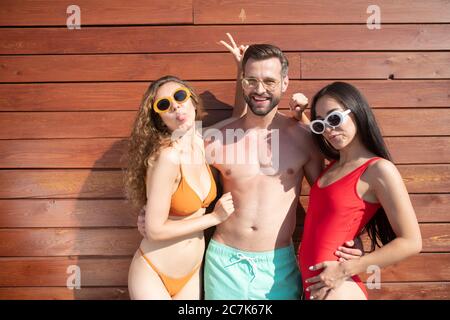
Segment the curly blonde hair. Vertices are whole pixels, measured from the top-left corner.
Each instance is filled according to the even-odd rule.
[[[125,194],[127,198],[135,208],[140,209],[146,204],[146,175],[149,163],[157,158],[162,149],[172,145],[171,140],[171,133],[161,118],[159,114],[154,111],[152,106],[156,95],[159,88],[166,83],[175,82],[185,87],[190,91],[193,104],[196,110],[196,120],[200,120],[205,115],[200,97],[195,93],[192,87],[185,82],[178,78],[173,76],[165,76],[153,82],[146,91],[142,99],[138,113],[135,120],[130,138],[128,142],[128,152],[125,154],[127,166],[124,176]]]

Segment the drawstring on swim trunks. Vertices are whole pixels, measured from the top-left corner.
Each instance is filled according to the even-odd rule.
[[[236,264],[242,261],[246,261],[249,264],[252,275],[252,279],[249,281],[251,282],[255,279],[257,270],[257,268],[256,264],[254,260],[256,259],[249,257],[248,257],[241,253],[239,253],[237,254],[238,260],[235,261],[224,267],[226,268]]]

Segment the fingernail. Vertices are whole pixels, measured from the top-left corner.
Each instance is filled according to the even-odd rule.
[[[310,288],[306,288],[306,291],[309,292],[310,290]]]
[[[310,266],[309,269],[311,271],[314,269],[313,266]]]
[[[310,300],[313,300],[314,298],[315,297],[311,295],[310,298]]]

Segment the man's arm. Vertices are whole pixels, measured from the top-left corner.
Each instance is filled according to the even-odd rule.
[[[219,42],[226,47],[232,54],[235,60],[237,67],[237,71],[235,91],[235,99],[234,103],[233,110],[231,117],[223,120],[207,128],[214,128],[219,129],[228,124],[240,118],[246,114],[247,110],[247,105],[243,97],[242,80],[243,71],[242,66],[242,58],[249,45],[242,45],[238,46],[231,35],[228,32],[227,35],[231,43],[231,45],[224,41]]]
[[[237,69],[236,83],[235,92],[235,100],[233,109],[232,118],[240,118],[246,113],[247,109],[247,105],[243,97],[242,80],[243,75],[243,71],[242,60],[245,52],[249,45],[242,45],[238,46],[235,42],[233,38],[230,33],[226,33],[231,43],[231,45],[223,41],[219,42],[223,45],[232,53],[236,63]]]
[[[289,105],[291,113],[291,116],[302,123],[309,126],[310,120],[306,115],[304,111],[305,111],[309,104],[309,100],[308,99],[304,94],[300,93],[294,93],[291,98]]]
[[[307,144],[305,148],[306,151],[309,152],[309,158],[307,162],[304,167],[305,176],[309,184],[312,186],[315,182],[324,168],[324,157],[317,146],[315,144],[312,138],[308,128],[304,128],[304,130],[308,130],[306,138]]]

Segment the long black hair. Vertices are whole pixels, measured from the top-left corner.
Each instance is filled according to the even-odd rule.
[[[380,130],[368,102],[359,90],[350,84],[343,82],[334,82],[321,89],[313,98],[311,106],[311,120],[315,120],[317,116],[316,111],[316,105],[318,100],[324,96],[328,96],[334,99],[346,109],[350,109],[354,117],[357,128],[358,136],[363,145],[371,152],[382,158],[393,161],[384,141]],[[371,241],[371,250],[373,251],[377,245],[380,248],[379,239],[383,245],[393,240],[396,236],[390,224],[383,208],[381,207],[367,224],[364,228],[362,232],[367,231]],[[327,159],[332,159],[337,160],[341,157],[339,151],[332,147],[322,135],[312,133],[313,139]]]

